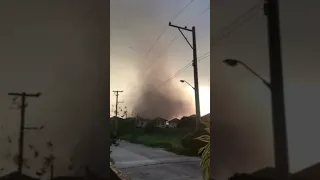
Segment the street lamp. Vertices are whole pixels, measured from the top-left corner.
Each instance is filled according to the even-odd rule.
[[[245,68],[251,73],[255,76],[259,78],[271,91],[271,85],[268,81],[263,78],[247,65],[243,62],[235,59],[226,59],[222,62],[224,63],[231,67],[234,67],[240,64],[241,65]]]
[[[190,87],[194,89],[195,93],[195,103],[196,109],[200,109],[200,103],[199,96],[197,96],[197,95],[196,91],[197,92],[195,87],[193,86],[188,82],[184,80],[180,80],[181,83],[185,83],[189,85]],[[196,126],[195,131],[199,130],[198,129],[198,125],[199,127],[198,123],[199,123],[201,118],[199,118],[200,116],[199,111],[196,111],[196,118],[197,116],[196,121]]]
[[[271,81],[273,77],[273,81],[270,83],[264,79],[247,65],[241,61],[234,59],[226,59],[222,62],[232,67],[234,67],[239,64],[246,68],[250,72],[257,77],[269,88],[271,92],[272,110],[272,120],[273,128],[274,148],[275,164],[277,171],[277,180],[288,180],[289,172],[288,148],[287,141],[287,136],[285,118],[285,111],[283,98],[278,95],[283,93],[283,89],[282,84],[280,85],[279,81],[282,81],[282,75],[276,79],[273,71],[271,71]]]
[[[186,83],[187,84],[195,90],[195,88],[188,82],[184,80],[180,80],[181,83]]]

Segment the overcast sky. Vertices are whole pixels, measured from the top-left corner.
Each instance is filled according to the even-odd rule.
[[[280,5],[283,59],[285,92],[286,109],[289,139],[290,163],[292,172],[320,161],[320,147],[317,139],[320,135],[319,126],[319,121],[320,117],[319,113],[320,99],[319,93],[320,87],[319,79],[320,55],[320,35],[319,37],[320,26],[316,23],[316,19],[319,15],[318,7],[320,6],[320,2],[315,0],[304,1],[303,6],[299,0],[283,0]],[[253,14],[253,18],[244,24],[221,42],[213,46],[211,50],[212,58],[212,74],[217,75],[211,77],[214,87],[219,88],[221,82],[216,81],[223,77],[224,81],[244,100],[240,102],[229,102],[229,106],[233,106],[243,114],[237,112],[239,117],[250,117],[242,112],[251,113],[251,120],[261,125],[260,131],[266,136],[266,143],[271,143],[271,126],[270,93],[266,87],[256,78],[241,67],[232,68],[224,66],[221,61],[226,58],[236,58],[246,63],[260,74],[267,79],[269,78],[266,19],[262,11],[258,8]],[[246,11],[258,1],[254,0],[244,0],[240,3],[233,0],[217,0],[213,1],[212,17],[214,36],[224,27]],[[214,107],[218,106],[220,102],[212,102]],[[211,91],[215,94],[215,88]],[[213,39],[210,43],[214,44]]]
[[[173,20],[172,23],[179,26],[184,26],[188,25],[189,28],[196,25],[198,56],[205,55],[210,51],[210,21],[209,0],[194,0],[185,10],[181,11],[190,1],[186,0],[111,0],[111,20],[110,24],[111,28],[110,43],[111,47],[110,51],[111,55],[110,90],[124,90],[118,98],[124,101],[130,111],[132,104],[136,99],[132,96],[132,92],[136,91],[143,84],[143,80],[137,75],[143,71],[159,71],[159,64],[166,62],[165,69],[169,72],[161,75],[164,81],[169,78],[189,63],[192,59],[192,50],[177,29],[168,26],[169,21]],[[202,115],[210,112],[210,88],[210,55],[199,63],[199,82],[200,90],[202,95],[200,99],[202,107]],[[184,79],[193,85],[193,68],[191,67],[172,80],[172,82],[190,94],[186,100],[193,103],[194,99],[192,88],[179,82],[180,79]],[[112,92],[110,95],[112,105],[115,103],[115,97]],[[185,32],[192,44],[191,32]],[[158,41],[156,40],[163,31],[163,33]],[[166,86],[172,86],[169,82]],[[158,42],[153,46],[156,41]]]

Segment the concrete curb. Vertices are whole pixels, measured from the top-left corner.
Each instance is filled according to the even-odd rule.
[[[192,159],[190,158],[182,160],[180,159],[176,159],[166,158],[164,159],[154,160],[147,163],[145,162],[147,161],[142,161],[139,163],[132,161],[134,162],[128,163],[129,162],[123,163],[115,163],[115,166],[119,169],[125,169],[139,167],[155,165],[165,164],[180,163],[186,163],[199,162],[200,165],[200,160],[198,159]]]
[[[122,173],[120,173],[122,172],[116,169],[116,168],[111,165],[110,166],[110,170],[113,171],[109,173],[113,173],[116,177],[117,175],[117,179],[120,180],[131,180],[131,178],[127,176]]]

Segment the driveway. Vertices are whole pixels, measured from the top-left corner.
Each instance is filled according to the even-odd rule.
[[[115,162],[115,166],[121,171],[129,175],[132,180],[202,180],[201,172],[200,167],[200,159],[195,157],[190,157],[177,155],[173,153],[168,152],[158,148],[154,148],[148,147],[142,145],[134,144],[123,141],[121,141],[118,147],[112,147],[111,149],[112,151],[111,156]]]

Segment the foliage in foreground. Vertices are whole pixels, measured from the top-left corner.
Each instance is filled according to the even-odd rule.
[[[150,120],[145,127],[136,127],[136,123],[135,118],[130,118],[122,119],[118,121],[118,138],[124,140],[131,142],[131,143],[142,144],[146,146],[158,148],[162,148],[173,153],[181,155],[197,157],[201,155],[198,154],[198,150],[207,144],[203,142],[195,139],[195,138],[207,133],[204,128],[205,128],[205,124],[200,124],[198,131],[194,131],[194,125],[195,119],[191,117],[183,117],[178,128],[159,128],[154,126],[154,121]],[[110,121],[110,127],[114,127],[114,121]]]
[[[201,155],[201,166],[204,180],[210,180],[211,176],[210,169],[210,122],[211,121],[203,123],[206,125],[205,129],[208,134],[202,135],[196,138],[196,139],[205,143],[206,143],[206,145],[199,149],[198,153]]]

